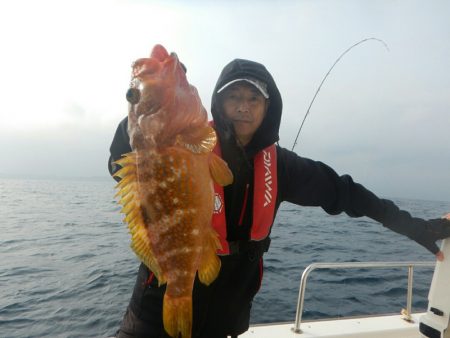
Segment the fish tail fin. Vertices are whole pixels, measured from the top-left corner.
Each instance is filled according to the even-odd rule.
[[[220,185],[225,186],[231,184],[233,181],[233,175],[226,162],[214,153],[210,153],[209,158],[209,166],[211,175],[214,181]]]
[[[206,285],[210,285],[214,281],[218,275],[221,267],[221,262],[216,253],[217,249],[221,248],[220,242],[214,230],[212,230],[208,245],[206,245],[203,253],[202,260],[200,266],[198,270],[198,276],[201,282]]]
[[[163,319],[164,327],[166,331],[171,337],[178,338],[180,333],[182,338],[191,338],[192,330],[192,296],[174,297],[169,296],[166,292],[164,296],[163,309]]]

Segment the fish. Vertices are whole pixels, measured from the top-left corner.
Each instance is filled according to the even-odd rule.
[[[210,285],[218,276],[221,264],[216,252],[222,248],[218,236],[211,224],[214,206],[214,181],[223,187],[233,182],[233,176],[225,161],[212,152],[217,142],[217,135],[209,123],[206,110],[203,106],[196,88],[188,82],[183,67],[175,53],[169,54],[162,45],[155,45],[149,57],[136,60],[132,66],[131,86],[134,91],[128,115],[128,131],[132,151],[124,155],[115,163],[122,167],[115,175],[120,178],[117,195],[131,235],[131,248],[137,256],[155,275],[160,285],[167,284],[163,300],[163,323],[165,331],[172,337],[192,338],[192,293],[196,275],[203,284]]]

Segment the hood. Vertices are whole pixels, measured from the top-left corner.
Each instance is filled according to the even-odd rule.
[[[279,140],[279,129],[282,112],[282,102],[281,95],[272,76],[265,67],[264,65],[253,61],[241,59],[236,59],[226,65],[219,77],[213,92],[211,103],[212,105],[211,110],[217,132],[222,143],[232,140],[235,141],[234,133],[231,123],[225,117],[219,101],[220,95],[216,92],[227,83],[233,80],[245,77],[251,77],[266,83],[270,102],[268,110],[262,123],[250,142],[245,148],[247,154],[252,155],[266,147],[273,144]]]

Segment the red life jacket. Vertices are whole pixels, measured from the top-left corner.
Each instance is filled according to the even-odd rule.
[[[251,228],[250,239],[254,241],[261,241],[268,237],[273,221],[277,195],[277,154],[275,145],[271,145],[256,154],[254,158],[254,185],[253,208],[253,222]],[[212,225],[218,234],[222,246],[222,250],[218,250],[217,254],[222,255],[226,255],[230,254],[230,247],[227,241],[227,228],[226,226],[224,188],[214,182],[215,200],[215,205],[212,220]],[[240,222],[242,221],[246,207],[248,188],[247,186],[240,218]],[[221,150],[218,142],[213,151],[221,158]]]

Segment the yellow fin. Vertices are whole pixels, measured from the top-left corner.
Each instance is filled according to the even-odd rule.
[[[124,222],[130,224],[137,216],[139,212],[138,208],[133,210],[129,212],[131,213],[128,213],[124,219]]]
[[[119,170],[112,176],[122,178],[126,176],[127,174],[131,172],[135,173],[136,171],[136,167],[132,165],[126,165]]]
[[[151,246],[150,240],[148,236],[146,227],[141,213],[138,213],[136,217],[128,224],[131,235],[131,247],[140,260],[153,272],[158,280],[160,285],[166,282],[159,265],[154,256]]]
[[[201,154],[211,152],[214,148],[217,141],[217,137],[215,131],[212,127],[208,126],[199,131],[198,133],[192,136],[180,135],[177,138],[177,142],[192,152],[197,154]]]
[[[121,189],[128,185],[128,184],[133,183],[136,181],[136,175],[134,174],[127,174],[127,176],[123,177],[120,181],[116,186],[116,188],[120,188]]]
[[[128,152],[130,153],[123,154],[121,158],[120,159],[113,162],[114,164],[118,165],[122,168],[118,170],[113,174],[113,177],[123,178],[124,177],[130,172],[136,172],[136,156],[137,156],[136,152]]]
[[[119,203],[123,205],[127,204],[134,198],[134,194],[129,194],[122,196],[119,201]]]
[[[205,247],[199,269],[198,270],[198,276],[201,282],[206,285],[209,285],[215,280],[219,273],[221,265],[221,262],[219,258],[216,254],[217,249],[221,249],[221,245],[217,235],[215,231],[211,229],[211,233],[207,243]]]
[[[135,152],[128,152],[130,153],[123,154],[121,159],[118,160],[113,163],[120,165],[122,167],[123,167],[128,164],[134,164],[135,166],[136,154]]]
[[[202,283],[206,285],[210,285],[217,277],[220,271],[221,262],[216,253],[212,251],[204,254],[201,265],[198,271],[198,275],[199,279]]]
[[[211,175],[214,181],[220,185],[225,186],[231,184],[233,181],[233,175],[231,171],[225,161],[223,161],[220,157],[213,153],[209,154],[209,166]]]
[[[121,208],[121,212],[127,215],[133,210],[139,207],[139,205],[132,200],[131,201],[124,205],[122,209]]]
[[[181,338],[191,338],[192,326],[192,296],[176,297],[171,297],[166,290],[163,302],[163,319],[164,327],[167,333],[172,337],[178,338],[181,332]]]
[[[131,247],[140,260],[154,273],[160,284],[166,283],[161,273],[161,269],[154,256],[151,246],[150,240],[147,233],[147,228],[142,213],[138,196],[138,185],[136,181],[136,153],[128,153],[121,159],[116,162],[123,167],[115,174],[123,179],[116,186],[119,190],[115,197],[120,197],[119,203],[123,205],[121,212],[125,214],[124,220],[128,225],[131,236]]]
[[[116,198],[120,196],[122,197],[126,196],[129,192],[136,189],[135,183],[133,181],[133,183],[123,186],[122,187],[122,188],[118,190],[114,197]]]

